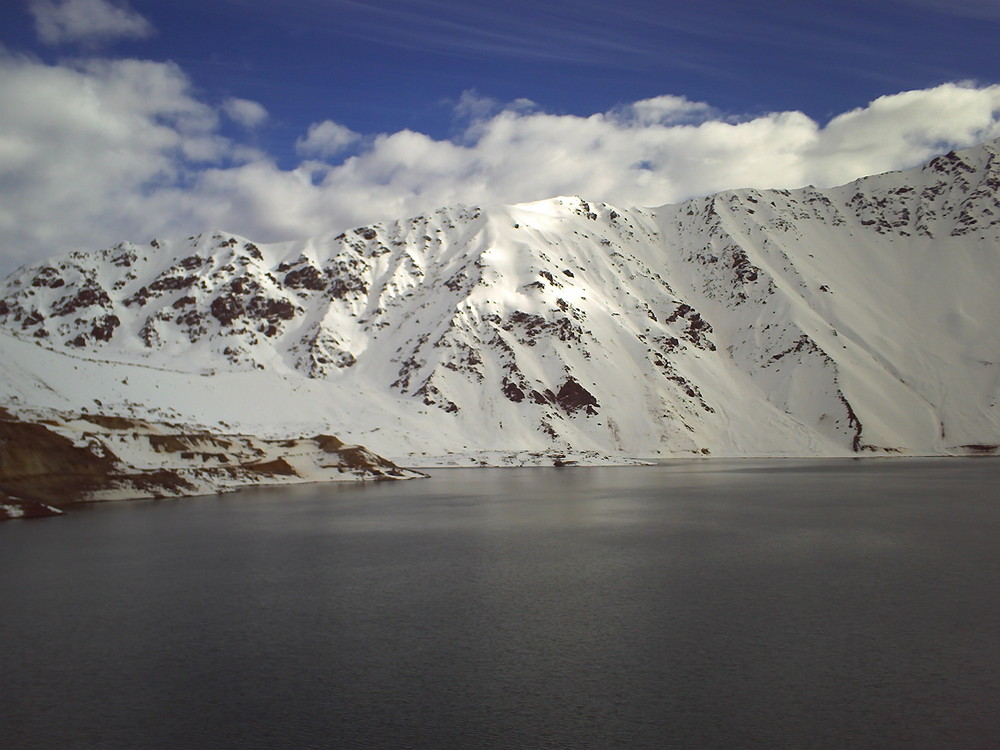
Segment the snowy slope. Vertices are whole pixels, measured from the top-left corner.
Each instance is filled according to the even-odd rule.
[[[1000,307],[995,300],[1000,274],[1000,145],[992,143],[940,157],[920,169],[869,177],[835,189],[737,190],[656,209],[625,209],[568,197],[514,206],[444,208],[429,215],[303,241],[264,245],[223,231],[141,247],[126,243],[97,254],[73,254],[16,271],[0,285],[0,404],[15,413],[53,409],[187,423],[203,429],[276,438],[329,433],[412,466],[452,461],[493,463],[700,455],[845,455],[857,452],[939,454],[988,452],[1000,442]]]

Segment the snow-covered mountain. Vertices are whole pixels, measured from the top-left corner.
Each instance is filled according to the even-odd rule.
[[[515,206],[445,208],[425,216],[359,228],[334,236],[266,245],[225,232],[66,256],[20,269],[0,284],[0,405],[19,416],[55,410],[197,425],[199,429],[276,438],[329,433],[409,465],[622,459],[626,457],[986,453],[1000,445],[1000,141],[936,158],[920,169],[868,177],[834,189],[738,190],[653,209],[615,207],[570,196]]]

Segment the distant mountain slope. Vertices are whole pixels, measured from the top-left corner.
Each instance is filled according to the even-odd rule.
[[[70,255],[18,270],[0,285],[0,403],[10,408],[88,409],[128,418],[180,420],[212,429],[274,436],[332,433],[413,465],[429,465],[448,453],[487,463],[630,456],[735,455],[842,455],[856,452],[943,454],[993,451],[1000,442],[1000,147],[996,142],[936,158],[920,169],[868,177],[834,189],[737,190],[656,209],[625,209],[568,197],[515,206],[446,208],[423,216],[309,240],[265,245],[222,232],[141,247],[125,243],[100,253]]]

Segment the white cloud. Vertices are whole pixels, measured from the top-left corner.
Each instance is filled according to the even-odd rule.
[[[40,39],[46,44],[78,43],[91,44],[110,41],[116,39],[140,39],[150,37],[154,32],[153,25],[123,2],[114,3],[103,0],[30,0],[29,9],[35,20],[36,31]]]
[[[262,105],[254,101],[232,97],[225,100],[222,105],[222,109],[229,118],[246,128],[252,129],[263,123],[268,117],[268,112]]]
[[[670,125],[703,121],[711,116],[719,114],[705,103],[691,101],[683,97],[663,95],[657,97],[639,101],[621,108],[617,113],[623,122],[630,122],[641,125],[652,125],[657,124]]]
[[[970,84],[946,84],[929,90],[917,90],[878,98],[866,107],[853,110],[835,117],[822,132],[822,140],[810,154],[814,161],[817,184],[847,181],[871,164],[880,164],[879,171],[894,169],[913,161],[922,161],[940,149],[940,144],[969,144],[1000,135],[998,120],[1000,113],[1000,86],[978,88]]]
[[[386,216],[392,206],[401,214],[453,202],[516,202],[569,193],[626,205],[657,205],[733,187],[793,187],[807,184],[834,185],[862,175],[912,166],[939,152],[943,145],[965,146],[999,134],[997,111],[1000,107],[1000,86],[976,88],[970,85],[948,84],[935,88],[883,97],[868,106],[837,117],[825,127],[799,112],[777,112],[741,121],[723,117],[708,105],[673,97],[656,97],[583,118],[510,108],[475,122],[453,142],[406,131],[380,136],[358,155],[329,170],[318,189],[334,193],[366,194],[370,212]]]
[[[447,140],[408,130],[364,137],[333,121],[316,122],[295,145],[306,160],[293,169],[282,169],[267,155],[220,135],[217,110],[195,97],[183,72],[175,65],[130,60],[54,65],[0,55],[0,269],[65,250],[107,247],[126,237],[145,242],[155,236],[184,236],[216,227],[265,241],[343,230],[369,221],[405,217],[453,203],[510,203],[572,193],[620,205],[658,205],[733,187],[788,187],[839,184],[863,175],[916,165],[946,148],[966,146],[1000,135],[1000,87],[951,84],[886,96],[821,124],[798,112],[782,112],[742,119],[724,116],[705,104],[668,96],[627,104],[585,117],[549,114],[522,103],[484,108],[467,98],[462,116],[471,119],[465,131]],[[238,105],[222,107],[230,116],[241,111]]]
[[[506,110],[521,113],[526,113],[537,109],[537,105],[529,99],[523,98],[516,99],[512,102],[505,104],[494,98],[483,96],[473,89],[464,90],[453,108],[457,117],[466,119],[472,122],[478,122],[486,120],[494,116],[501,111]]]
[[[141,235],[195,219],[183,210],[186,199],[179,187],[207,164],[226,158],[232,146],[216,134],[218,119],[211,108],[190,96],[187,80],[175,65],[133,61],[94,61],[73,66],[51,66],[28,60],[0,57],[0,206],[0,246],[8,257],[19,262],[40,252],[106,243],[110,235]],[[164,197],[174,194],[185,198],[172,201],[164,214]]]
[[[306,137],[298,139],[295,144],[297,153],[306,156],[329,157],[340,152],[360,139],[360,135],[341,124],[328,120],[310,125]]]

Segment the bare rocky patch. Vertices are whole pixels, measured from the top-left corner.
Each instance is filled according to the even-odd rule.
[[[244,486],[339,480],[349,477],[372,480],[416,478],[424,475],[403,469],[358,445],[347,445],[332,435],[270,441],[246,435],[217,434],[201,429],[179,430],[179,426],[109,415],[50,413],[43,418],[23,419],[0,408],[0,520],[61,514],[61,508],[83,502],[186,496],[236,490]]]

